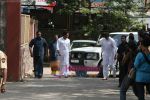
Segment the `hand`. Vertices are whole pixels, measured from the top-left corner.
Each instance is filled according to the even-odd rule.
[[[46,60],[49,61],[50,61],[49,56],[50,55],[46,55]]]
[[[50,55],[46,55],[46,58],[50,57],[48,56]]]
[[[61,52],[60,54],[59,50],[57,50],[58,55],[61,56]]]
[[[117,56],[115,54],[114,60],[118,59],[117,58]]]
[[[1,87],[1,93],[7,92],[6,91],[6,89],[5,84],[2,84]]]
[[[61,56],[60,52],[59,54],[58,52],[58,56]]]
[[[33,57],[33,53],[31,53],[30,56]]]

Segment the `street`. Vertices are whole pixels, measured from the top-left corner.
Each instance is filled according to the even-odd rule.
[[[79,78],[75,77],[63,78],[56,78],[52,77],[49,75],[45,75],[44,78],[40,79],[28,78],[23,82],[8,82],[7,85],[7,92],[3,94],[0,94],[0,100],[119,100],[119,88],[117,87],[118,85],[118,78],[110,78],[107,80],[103,80],[100,78]],[[132,92],[132,90],[130,89],[127,94],[127,100],[137,100],[137,99]],[[150,100],[150,96],[146,96],[146,100]]]

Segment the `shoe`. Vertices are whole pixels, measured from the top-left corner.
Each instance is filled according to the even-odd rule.
[[[107,80],[107,78],[103,78],[102,80]]]
[[[39,79],[43,77],[40,75],[36,78],[40,78]]]
[[[121,87],[121,83],[119,81],[118,87],[120,88]]]
[[[38,76],[34,76],[34,78],[38,78]]]
[[[68,78],[68,76],[65,76],[65,78]]]
[[[100,78],[100,75],[98,74],[95,76],[98,78]]]
[[[1,93],[5,93],[6,91],[6,89],[5,84],[2,84],[1,87]]]
[[[95,76],[98,78],[102,78],[103,76],[103,74],[101,73],[99,73]]]
[[[119,89],[121,85],[118,85]]]

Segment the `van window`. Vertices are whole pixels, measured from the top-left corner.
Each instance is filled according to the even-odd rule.
[[[129,36],[128,38],[129,33],[131,33],[133,32],[130,32],[125,34],[124,33],[120,33],[114,34],[116,33],[111,34],[110,32],[110,37],[111,37],[116,41],[117,47],[121,42],[121,36],[124,35],[128,37],[126,38],[128,43],[129,39]],[[133,33],[134,34],[134,38],[137,43],[138,41],[138,34],[137,33]]]
[[[121,42],[121,38],[122,34],[110,34],[110,38],[111,37],[115,40],[117,47]],[[125,35],[128,36],[128,34]]]
[[[76,48],[85,47],[96,46],[96,41],[95,43],[91,42],[72,42],[72,44],[71,49]]]

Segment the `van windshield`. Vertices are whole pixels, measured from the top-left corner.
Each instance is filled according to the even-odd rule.
[[[117,47],[121,42],[121,37],[122,35],[126,35],[127,36],[126,40],[127,38],[127,43],[129,39],[128,36],[130,34],[110,34],[110,38],[111,37],[116,41]],[[138,35],[136,34],[134,34],[135,41],[138,42]]]
[[[96,46],[96,43],[92,42],[72,42],[72,44],[71,49],[76,48],[85,47]]]

